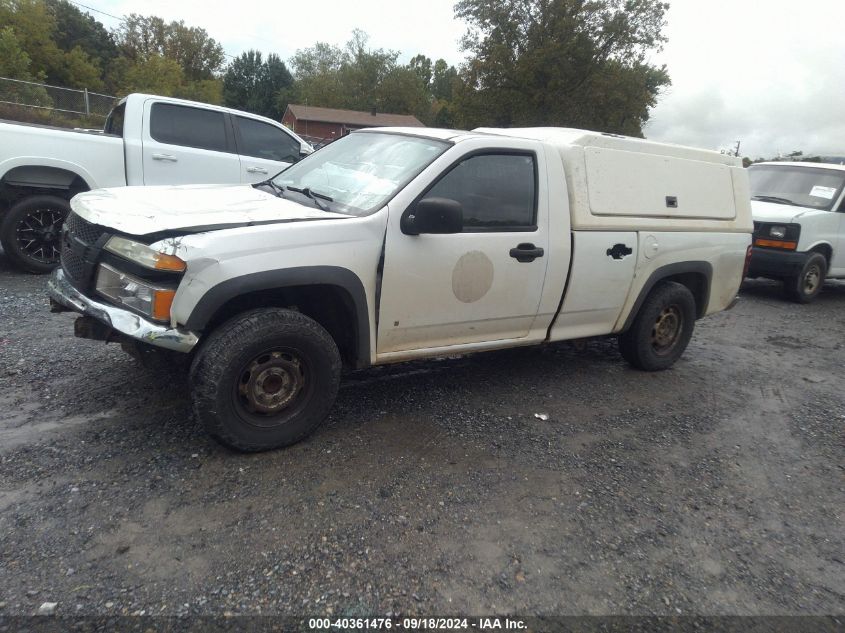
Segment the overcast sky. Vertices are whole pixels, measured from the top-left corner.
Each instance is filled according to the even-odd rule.
[[[755,158],[793,151],[845,154],[845,0],[673,0],[668,17],[666,48],[652,60],[667,65],[673,84],[661,97],[645,133],[649,138],[715,149],[729,148],[740,139],[742,154]],[[233,56],[249,48],[278,53],[285,61],[297,50],[321,41],[343,45],[357,26],[370,34],[372,47],[400,50],[404,61],[419,52],[457,64],[463,59],[458,42],[466,26],[453,17],[454,0],[315,0],[303,1],[251,0],[248,4],[197,0],[80,0],[86,5],[118,16],[133,12],[185,20],[186,24],[204,27]],[[93,14],[111,28],[118,21],[97,13]]]

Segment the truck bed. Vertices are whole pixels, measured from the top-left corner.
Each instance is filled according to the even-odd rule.
[[[0,121],[0,173],[5,173],[4,182],[10,185],[32,185],[33,169],[14,171],[17,166],[38,165],[48,168],[63,169],[79,175],[90,189],[113,186],[122,186],[126,184],[123,138],[117,136],[38,124],[4,121]]]

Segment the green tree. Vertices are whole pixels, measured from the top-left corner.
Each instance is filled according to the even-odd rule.
[[[367,34],[356,29],[348,43],[342,48],[319,42],[313,47],[297,51],[291,60],[296,76],[295,92],[287,94],[288,98],[318,106],[368,111],[374,108],[378,111],[406,114],[415,114],[421,118],[427,118],[430,113],[430,100],[425,70],[426,58],[418,54],[411,65],[403,66],[397,63],[399,51],[369,48]]]
[[[16,79],[25,80],[32,80],[37,79],[30,72],[31,59],[22,49],[13,29],[9,26],[0,29],[0,76]]]
[[[219,79],[213,79],[203,80],[188,82],[180,87],[177,93],[179,97],[205,103],[217,105],[223,104],[223,82]]]
[[[433,98],[439,100],[452,101],[454,94],[456,84],[459,80],[458,76],[458,72],[454,66],[447,65],[446,61],[442,59],[438,59],[434,64],[431,83],[431,91]]]
[[[408,67],[414,71],[425,86],[428,87],[432,80],[432,60],[426,56],[421,54],[416,54],[409,62]]]
[[[282,95],[287,95],[293,83],[293,79],[284,62],[275,54],[268,54],[266,61],[262,59],[262,53],[251,50],[242,54],[229,65],[223,77],[223,100],[226,105],[280,120],[286,103],[282,103]]]
[[[349,95],[344,95],[341,83],[341,71],[344,61],[344,51],[338,47],[318,41],[313,47],[298,50],[290,61],[296,76],[295,90],[289,96],[290,100],[302,102],[317,106],[342,108],[348,107]]]
[[[399,66],[390,70],[379,83],[374,92],[374,102],[380,111],[404,114],[412,114],[423,121],[429,121],[431,110],[431,99],[426,85],[422,80],[416,70],[408,66]]]
[[[112,60],[118,56],[119,52],[113,36],[103,25],[88,13],[84,13],[78,8],[66,0],[46,0],[46,4],[55,19],[56,29],[53,35],[53,40],[62,51],[69,52],[78,47],[82,49],[94,63],[103,68]]]
[[[225,57],[222,46],[207,33],[204,29],[186,26],[183,21],[175,21],[168,23],[156,16],[143,16],[131,13],[122,23],[116,33],[117,42],[123,54],[136,63],[142,63],[156,57],[162,57],[177,61],[187,81],[211,80],[223,68]]]
[[[62,51],[58,48],[53,39],[56,28],[55,18],[48,10],[43,0],[0,0],[0,24],[11,29],[20,47],[30,59],[30,70],[48,81],[56,81],[61,72],[64,60]]]
[[[22,49],[11,27],[2,27],[0,31],[0,76],[20,80],[25,82],[38,81],[41,77],[33,75],[30,71],[31,59]],[[33,106],[52,107],[52,101],[43,87],[26,83],[9,82],[3,86],[3,100],[22,103]],[[20,114],[4,106],[4,116]]]
[[[104,84],[100,77],[102,73],[98,64],[92,60],[79,45],[68,52],[64,53],[62,66],[57,73],[56,80],[63,86],[80,89],[85,88],[98,91],[103,89]]]
[[[127,60],[121,60],[120,68],[115,67],[114,71],[120,73],[120,83],[117,89],[119,95],[127,94],[131,92],[146,92],[163,96],[178,96],[184,86],[185,80],[182,68],[177,61],[160,55],[153,54],[142,60],[134,62]]]
[[[560,125],[639,135],[660,90],[671,83],[666,69],[648,64],[647,54],[660,48],[665,40],[662,30],[668,5],[660,0],[458,0],[455,14],[469,23],[469,28],[463,40],[463,48],[470,53],[455,95],[458,117],[462,125]]]

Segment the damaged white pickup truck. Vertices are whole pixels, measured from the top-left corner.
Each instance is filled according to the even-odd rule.
[[[591,132],[552,128],[458,131],[390,128],[356,132],[326,147],[265,182],[251,186],[194,186],[98,190],[75,196],[63,236],[62,264],[48,284],[53,310],[77,310],[76,335],[121,343],[138,351],[169,350],[191,356],[190,381],[195,412],[216,439],[237,450],[258,451],[296,443],[315,430],[333,405],[343,365],[356,368],[411,359],[617,334],[622,356],[635,367],[654,371],[670,367],[687,348],[696,319],[732,306],[748,260],[752,227],[747,177],[736,159],[716,153]]]

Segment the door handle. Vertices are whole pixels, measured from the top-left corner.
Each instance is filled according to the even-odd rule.
[[[519,263],[527,263],[531,262],[535,259],[544,255],[544,249],[536,246],[531,243],[520,243],[517,247],[510,249],[509,253],[511,257],[515,258]]]
[[[617,243],[611,248],[607,249],[606,254],[609,258],[610,257],[615,260],[621,260],[625,257],[633,253],[633,249],[622,243]]]
[[[250,166],[252,167],[247,167],[246,170],[249,173],[254,173],[267,174],[267,169],[266,169],[262,167],[258,167]]]
[[[153,160],[162,161],[175,162],[179,161],[177,157],[169,154],[155,153],[151,155]]]

